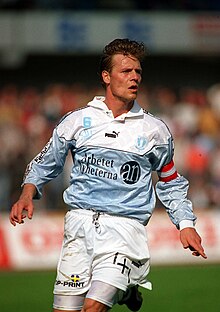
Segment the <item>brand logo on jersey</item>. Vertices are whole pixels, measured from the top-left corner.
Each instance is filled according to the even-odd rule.
[[[129,161],[131,162],[127,162],[121,166],[120,173],[124,182],[127,184],[135,184],[139,180],[141,172],[140,165],[135,161]]]
[[[113,132],[111,133],[105,133],[105,137],[109,137],[114,138],[118,137],[118,136],[120,132],[111,131]]]
[[[137,138],[135,146],[138,150],[142,150],[146,147],[148,143],[148,139],[146,137],[138,136],[138,138]]]

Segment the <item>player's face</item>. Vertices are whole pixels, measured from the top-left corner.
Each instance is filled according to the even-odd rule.
[[[109,94],[115,98],[126,103],[130,103],[136,99],[139,85],[141,81],[142,70],[140,63],[137,59],[132,56],[126,56],[122,54],[115,54],[112,59],[112,67],[111,72],[105,72],[104,76],[104,80],[106,84],[106,88],[107,94]]]

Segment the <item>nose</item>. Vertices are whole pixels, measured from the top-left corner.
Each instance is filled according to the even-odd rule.
[[[132,80],[136,82],[137,83],[141,81],[141,75],[134,70],[132,73]]]

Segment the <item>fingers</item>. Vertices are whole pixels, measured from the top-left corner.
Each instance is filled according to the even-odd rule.
[[[19,224],[23,224],[26,217],[26,216],[24,213],[24,211],[27,211],[27,215],[29,219],[32,219],[33,213],[33,206],[32,204],[26,205],[21,201],[18,201],[18,202],[14,204],[11,210],[9,218],[10,222],[13,226],[16,226],[17,222]]]
[[[189,246],[189,249],[194,252],[191,254],[194,256],[201,256],[205,259],[207,259],[207,255],[205,253],[203,248],[201,244],[200,245],[194,248],[195,247]]]
[[[196,239],[192,241],[189,243],[189,249],[194,252],[191,254],[194,256],[201,256],[205,259],[207,258],[206,253],[205,255],[204,249],[201,244],[201,239],[199,235],[197,234],[198,237],[194,238]]]
[[[32,219],[33,213],[33,209],[30,209],[29,208],[28,213],[27,215],[30,220]]]
[[[20,215],[19,213],[18,215],[13,211],[11,211],[10,216],[9,218],[12,225],[15,226],[16,226],[16,223],[21,224],[25,223],[24,222],[24,220],[22,220],[26,218],[26,215],[22,214]]]
[[[18,215],[18,208],[16,204],[14,204],[11,210],[9,218],[12,225],[15,226],[17,225],[15,224],[20,222],[20,219]]]
[[[12,208],[9,219],[10,219],[11,224],[14,226],[16,226],[16,223],[20,224],[24,223],[23,219],[25,218],[25,215],[18,213],[18,211],[16,207]]]

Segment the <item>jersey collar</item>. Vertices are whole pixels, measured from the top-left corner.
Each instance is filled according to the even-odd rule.
[[[88,106],[90,106],[101,110],[107,113],[111,112],[108,108],[104,101],[106,97],[102,96],[95,96],[93,100],[88,103]],[[134,103],[134,104],[130,111],[119,116],[114,119],[120,119],[130,118],[143,115],[143,110],[135,100]]]

